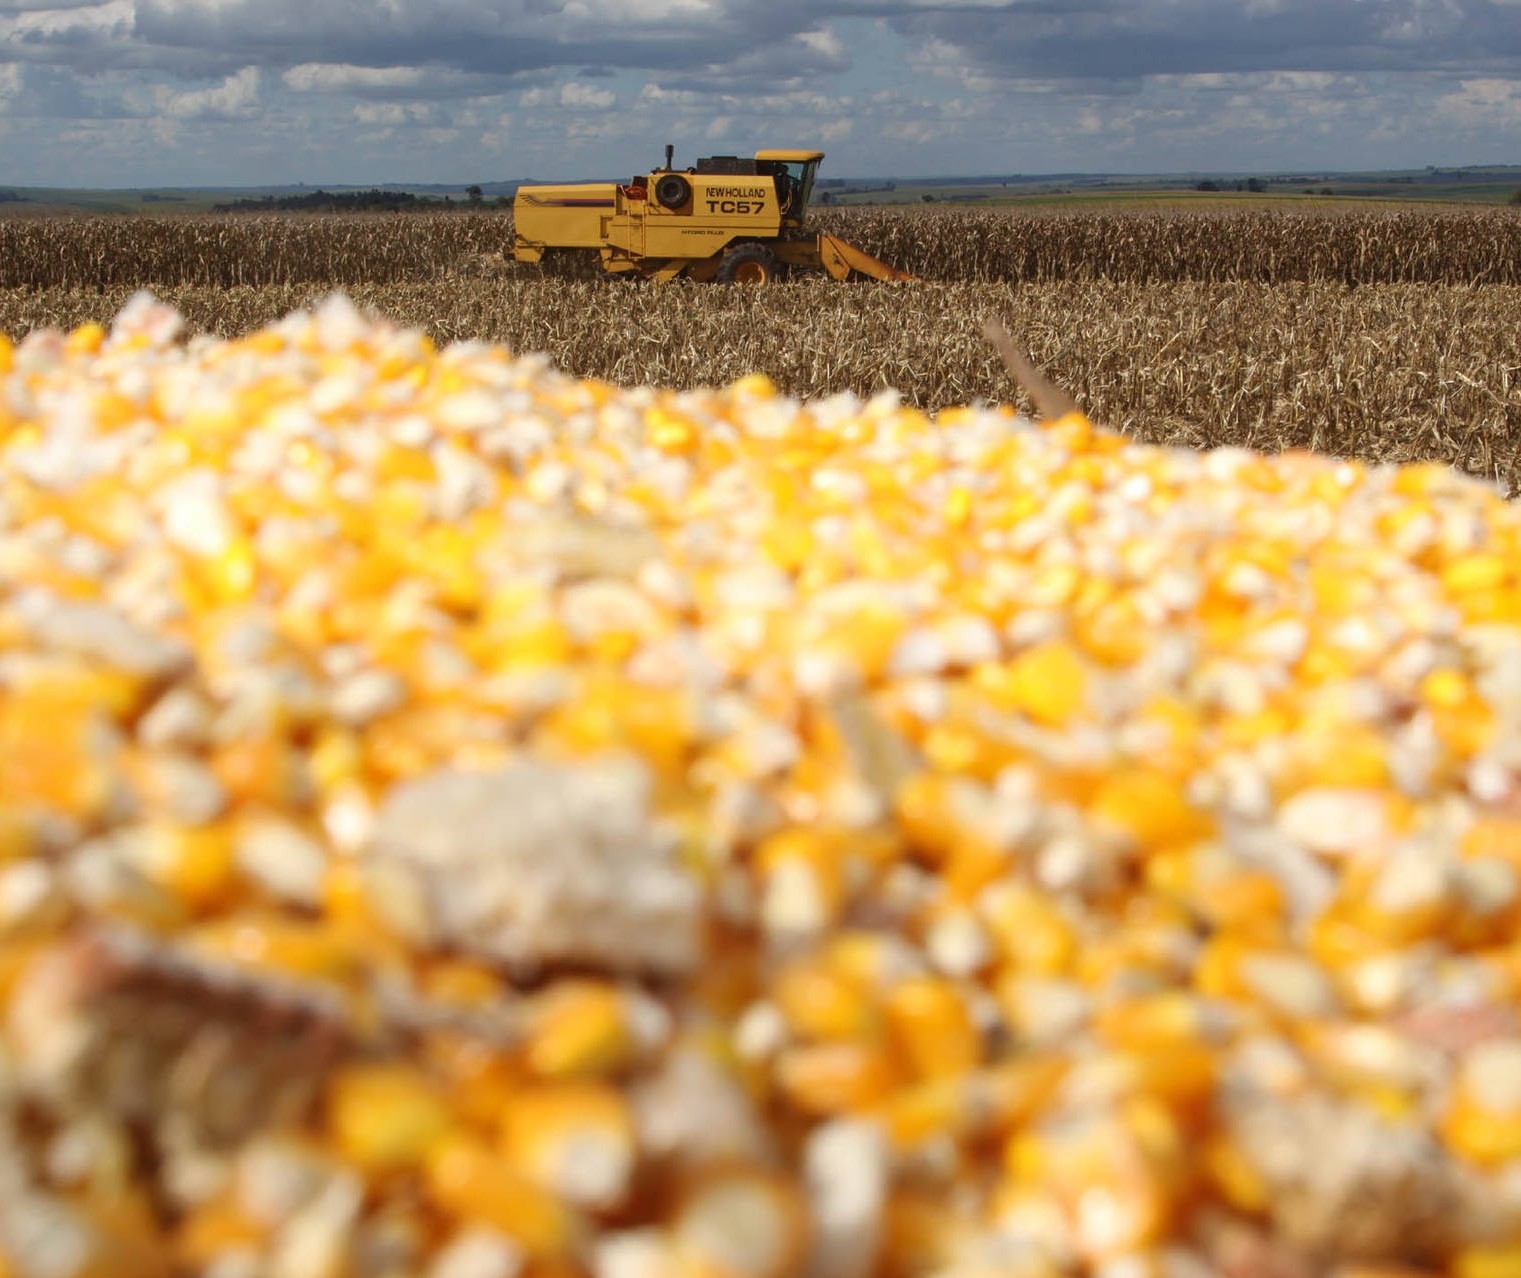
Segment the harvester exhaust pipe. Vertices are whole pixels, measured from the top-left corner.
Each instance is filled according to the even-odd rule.
[[[674,145],[669,143],[665,145],[665,163],[664,167],[667,172],[673,169]]]

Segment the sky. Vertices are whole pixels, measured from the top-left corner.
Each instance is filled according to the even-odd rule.
[[[741,0],[0,0],[0,185],[87,186],[454,183],[633,175],[658,163],[669,140],[680,163],[774,145],[823,148],[825,177],[1077,172],[1272,172],[1521,162],[1521,0]]]

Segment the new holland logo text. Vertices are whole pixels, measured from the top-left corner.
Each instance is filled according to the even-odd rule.
[[[763,212],[765,205],[766,189],[762,187],[710,186],[705,193],[708,213],[749,214]]]

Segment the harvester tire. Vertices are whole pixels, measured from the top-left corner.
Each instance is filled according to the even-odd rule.
[[[780,276],[781,264],[774,252],[764,244],[747,242],[733,248],[722,258],[716,275],[717,283],[767,284],[776,281]]]
[[[667,173],[658,179],[655,185],[655,200],[666,209],[675,210],[681,208],[691,199],[692,190],[690,182],[683,176],[673,173]]]

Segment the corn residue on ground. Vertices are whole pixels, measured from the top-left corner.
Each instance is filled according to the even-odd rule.
[[[226,1278],[919,1278],[1507,1278],[1521,1260],[1521,510],[1445,468],[1138,446],[1073,414],[1041,425],[996,408],[917,412],[890,395],[794,401],[758,375],[716,391],[620,390],[478,342],[436,347],[334,299],[238,340],[182,339],[178,313],[141,295],[113,323],[0,343],[0,1271],[35,1278],[194,1273]]]

